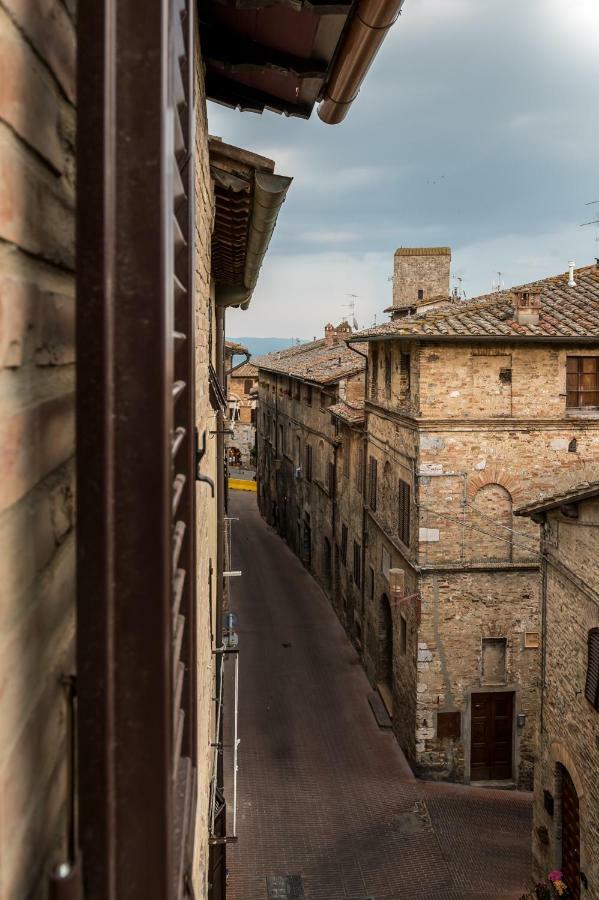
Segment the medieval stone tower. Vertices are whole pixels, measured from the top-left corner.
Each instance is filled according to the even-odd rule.
[[[407,248],[403,247],[396,250],[394,255],[393,310],[409,312],[410,308],[415,308],[421,303],[439,297],[448,298],[450,291],[450,273],[451,251],[449,247],[415,248]]]

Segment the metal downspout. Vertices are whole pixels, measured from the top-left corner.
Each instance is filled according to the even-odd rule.
[[[224,469],[224,418],[222,410],[218,410],[216,414],[216,449],[217,523],[216,560],[217,582],[215,635],[216,647],[221,648],[223,640],[224,565],[225,474]],[[215,311],[216,319],[216,363],[215,367],[219,381],[223,384],[224,372],[224,331],[225,311],[217,306]],[[220,789],[224,787],[223,753],[218,753],[217,782]],[[221,676],[221,669],[224,664],[223,654],[218,653],[216,657],[216,676],[218,685]],[[223,734],[222,704],[220,710],[220,734]]]

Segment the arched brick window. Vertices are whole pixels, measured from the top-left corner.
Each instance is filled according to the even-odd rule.
[[[478,490],[473,499],[471,506],[469,543],[470,541],[472,559],[506,561],[512,560],[512,496],[506,488],[496,483],[487,483]]]

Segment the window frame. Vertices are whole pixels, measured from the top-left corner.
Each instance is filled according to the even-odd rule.
[[[347,557],[348,535],[348,526],[342,522],[341,537],[340,556],[342,564],[346,567],[347,565]]]
[[[568,356],[566,358],[566,409],[571,410],[599,410],[599,356]],[[591,388],[582,387],[583,379],[586,376],[594,377],[595,386]],[[580,402],[584,395],[594,395],[594,402],[586,403]],[[592,363],[592,371],[583,371],[586,363]],[[576,379],[576,388],[571,387],[572,379]],[[574,394],[577,401],[574,405],[571,401]]]
[[[355,584],[359,586],[361,582],[361,546],[355,539],[353,542],[353,576]]]
[[[375,456],[369,456],[368,487],[368,502],[371,510],[376,512],[377,506],[378,476],[378,462]]]
[[[599,713],[599,627],[589,629],[587,640],[587,660],[585,690],[585,697],[594,709]]]
[[[398,504],[398,535],[400,540],[408,549],[410,545],[411,503],[411,485],[400,477],[399,481]]]

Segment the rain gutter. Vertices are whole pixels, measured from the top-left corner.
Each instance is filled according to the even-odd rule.
[[[245,267],[243,283],[234,285],[221,284],[216,286],[216,304],[221,307],[239,306],[243,309],[247,309],[257,282],[261,266],[272,236],[280,209],[286,198],[286,194],[293,179],[290,177],[272,174],[256,173],[255,178],[252,211],[249,224]]]
[[[389,30],[395,23],[401,12],[404,0],[358,0],[355,10],[347,28],[340,48],[335,59],[331,75],[326,85],[324,98],[318,108],[318,117],[327,124],[339,124],[346,116],[352,103],[356,98],[368,71]]]

